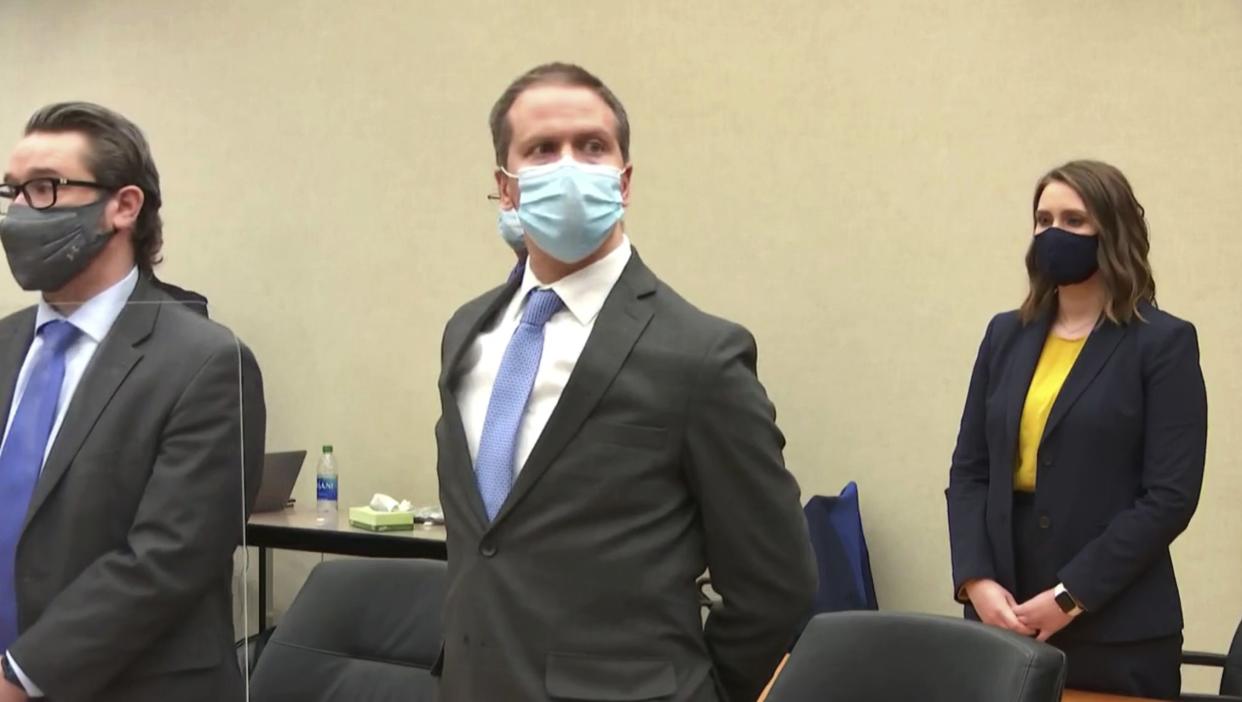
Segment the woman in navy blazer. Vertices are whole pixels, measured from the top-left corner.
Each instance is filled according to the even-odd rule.
[[[1187,527],[1199,499],[1205,459],[1207,406],[1195,327],[1157,308],[1144,212],[1122,172],[1102,162],[1074,161],[1050,172],[1037,183],[1034,200],[1034,238],[1025,260],[1031,288],[1020,310],[999,314],[989,324],[975,363],[951,466],[947,499],[955,594],[971,618],[1051,642],[1068,654],[1070,687],[1166,699],[1179,696],[1182,611],[1168,546]]]

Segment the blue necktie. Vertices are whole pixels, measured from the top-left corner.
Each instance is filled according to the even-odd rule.
[[[27,383],[0,454],[0,651],[6,650],[18,639],[15,564],[16,550],[30,501],[40,474],[49,438],[55,419],[65,372],[65,353],[80,331],[67,321],[46,322],[39,330],[43,345],[35,355]]]
[[[539,367],[543,349],[545,323],[563,306],[560,298],[552,290],[533,290],[529,297],[522,317],[505,351],[491,394],[475,463],[476,478],[489,521],[495,519],[513,484],[517,438],[523,414]]]

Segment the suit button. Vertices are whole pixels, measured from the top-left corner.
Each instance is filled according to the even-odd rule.
[[[1050,517],[1044,515],[1039,517],[1038,524],[1040,529],[1046,529],[1050,528],[1051,522]]]
[[[479,551],[482,556],[486,558],[491,558],[496,555],[497,549],[494,543],[489,540],[485,540],[480,543]]]
[[[1053,465],[1054,461],[1051,459],[1044,459],[1042,462],[1042,466],[1046,468],[1051,468]]]

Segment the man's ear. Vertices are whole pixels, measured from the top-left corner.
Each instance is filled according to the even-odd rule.
[[[132,232],[134,228],[145,201],[145,193],[137,186],[130,185],[122,188],[113,195],[113,199],[106,211],[106,215],[110,221],[109,229],[115,232],[125,231]]]
[[[518,205],[518,194],[515,179],[505,174],[502,168],[498,166],[494,173],[497,186],[497,191],[499,195],[499,201],[501,209],[516,209]]]
[[[630,200],[631,189],[630,189],[633,170],[633,164],[629,163],[622,171],[621,175],[622,205],[628,208]]]

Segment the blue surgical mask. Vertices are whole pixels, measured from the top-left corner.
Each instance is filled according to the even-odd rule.
[[[565,263],[576,263],[598,250],[623,215],[621,170],[610,166],[580,163],[570,158],[554,163],[523,168],[515,175],[502,170],[507,175],[517,178],[520,196],[518,214],[522,227],[540,250]]]
[[[498,215],[498,231],[505,243],[516,252],[522,252],[526,249],[522,224],[516,210],[512,209],[501,209]]]

